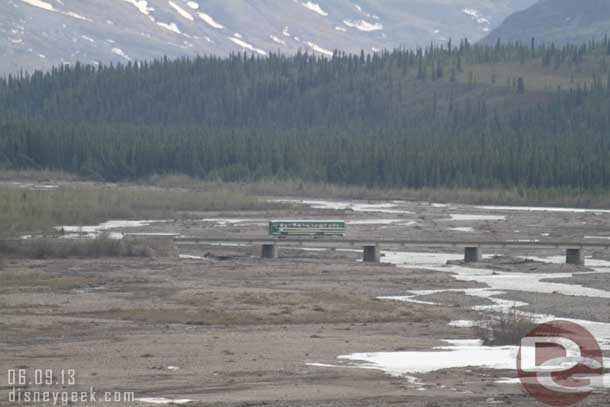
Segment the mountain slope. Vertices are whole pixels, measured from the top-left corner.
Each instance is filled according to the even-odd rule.
[[[157,58],[165,55],[172,58],[205,54],[227,55],[232,52],[247,51],[262,55],[275,51],[293,53],[300,49],[329,56],[334,48],[350,52],[372,52],[385,48],[426,46],[431,42],[446,42],[449,38],[478,40],[512,13],[530,6],[536,0],[409,0],[357,0],[202,0],[6,0],[0,3],[0,73],[46,69],[52,66],[80,61],[93,64]]]
[[[490,45],[494,44],[497,40],[529,42],[532,37],[541,42],[570,43],[581,43],[593,39],[598,39],[610,32],[610,0],[540,0],[539,2],[524,11],[518,12],[507,18],[504,23],[490,33],[481,43]]]

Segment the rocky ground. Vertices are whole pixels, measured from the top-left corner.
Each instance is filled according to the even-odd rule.
[[[0,273],[0,369],[0,406],[34,405],[9,401],[8,369],[21,369],[32,373],[37,369],[75,369],[75,385],[26,386],[26,390],[69,391],[90,389],[134,392],[137,398],[162,397],[170,401],[191,400],[187,405],[250,406],[432,406],[540,405],[517,385],[496,383],[499,378],[515,377],[515,372],[480,368],[456,368],[416,374],[417,382],[336,359],[340,355],[362,352],[397,351],[428,351],[443,344],[442,339],[473,339],[473,328],[449,326],[451,320],[479,320],[482,314],[471,307],[488,304],[492,301],[458,292],[420,295],[420,303],[385,300],[377,297],[406,295],[411,290],[465,289],[486,287],[481,282],[456,280],[452,273],[419,266],[400,267],[390,264],[363,264],[357,249],[316,251],[285,247],[277,260],[260,260],[256,247],[180,245],[176,252],[193,258],[178,257],[34,260],[10,258]],[[492,211],[471,207],[404,202],[379,207],[315,208],[294,203],[289,209],[275,212],[206,213],[123,232],[174,233],[185,236],[261,236],[266,233],[265,224],[272,217],[340,218],[350,220],[348,237],[566,240],[610,236],[610,214]],[[603,273],[587,274],[588,268],[524,261],[519,255],[552,256],[563,254],[557,249],[497,249],[498,257],[476,267],[511,273],[577,273],[574,277],[556,280],[565,283],[608,290],[608,279]],[[502,298],[529,303],[523,310],[604,322],[609,321],[610,299],[510,290]],[[606,405],[610,400],[609,394],[600,390],[582,405]],[[458,259],[462,248],[415,248],[419,252],[455,254]],[[586,253],[602,260],[609,254],[603,250]],[[451,215],[497,216],[485,219]],[[104,404],[130,405],[142,402]]]

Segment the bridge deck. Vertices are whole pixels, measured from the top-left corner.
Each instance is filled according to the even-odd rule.
[[[284,238],[254,237],[250,238],[216,237],[178,237],[173,240],[179,244],[218,243],[270,244],[283,245],[329,245],[366,246],[370,245],[389,246],[437,246],[470,247],[526,247],[549,248],[610,248],[610,241],[603,242],[563,241],[529,240],[487,241],[477,240],[427,240],[405,239],[363,239],[341,238],[298,238],[294,237]]]

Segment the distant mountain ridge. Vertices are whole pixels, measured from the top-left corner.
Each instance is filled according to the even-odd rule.
[[[0,73],[45,69],[62,64],[72,64],[78,61],[89,64],[146,60],[167,56],[171,58],[208,54],[225,56],[233,52],[244,51],[264,56],[275,51],[291,54],[301,50],[320,55],[331,55],[334,49],[350,52],[371,52],[399,47],[413,48],[467,37],[472,41],[479,40],[514,12],[530,6],[534,0],[354,0],[2,0],[0,5]]]
[[[492,31],[481,43],[486,44],[493,44],[499,39],[506,41],[517,41],[528,42],[533,38],[540,42],[548,43],[553,42],[557,44],[586,42],[592,39],[598,39],[610,32],[610,0],[539,0],[536,4],[525,10],[517,12],[509,17],[497,28]]]

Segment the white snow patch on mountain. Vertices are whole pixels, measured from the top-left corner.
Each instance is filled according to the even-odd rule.
[[[60,12],[60,13],[70,17],[85,21],[92,21],[92,20],[76,13],[71,11],[65,12],[61,12],[57,9],[51,4],[47,2],[40,0],[23,0],[21,1],[31,6],[39,8],[47,11],[54,12]],[[59,3],[62,4],[64,3]]]
[[[347,29],[343,27],[339,26],[336,26],[335,29],[336,31],[345,32],[347,31]]]
[[[52,4],[46,2],[41,0],[22,0],[23,2],[28,4],[32,6],[47,10],[48,11],[57,11]]]
[[[333,52],[329,50],[325,49],[314,43],[309,41],[305,43],[310,47],[310,48],[316,52],[320,53],[327,56],[333,56]]]
[[[232,37],[227,37],[228,39],[237,45],[241,47],[252,51],[264,56],[267,56],[267,53],[264,51],[255,47],[252,45],[241,39]]]
[[[376,15],[365,12],[361,6],[357,4],[353,3],[352,3],[353,5],[359,13],[363,14],[364,16],[378,20],[380,18]]]
[[[169,31],[171,31],[178,34],[181,34],[181,32],[175,23],[167,23],[157,22],[157,25]]]
[[[237,38],[241,38],[239,39],[243,38],[241,34],[239,33],[234,33],[234,34],[233,36]]]
[[[96,42],[95,41],[94,39],[85,35],[81,35],[81,38],[92,43]]]
[[[128,55],[124,53],[124,51],[119,48],[112,48],[111,52],[114,54],[119,56],[127,60],[131,60],[131,59]]]
[[[274,42],[284,46],[286,46],[286,42],[283,40],[282,40],[276,36],[272,35],[270,35],[270,37]]]
[[[286,37],[290,37],[291,36],[289,32],[289,27],[287,26],[283,28],[282,35]]]
[[[188,12],[184,9],[174,2],[170,0],[169,2],[168,2],[171,7],[175,9],[178,14],[187,19],[191,21],[194,21],[194,17]]]
[[[198,14],[201,19],[209,25],[214,28],[219,29],[224,29],[224,26],[216,21],[216,20],[206,13],[200,12]]]
[[[343,23],[347,26],[362,31],[369,32],[374,31],[383,30],[384,26],[380,23],[371,23],[367,21],[363,20],[344,20]]]
[[[154,8],[148,6],[148,1],[144,0],[122,0],[124,1],[131,4],[135,7],[143,14],[149,16],[152,11],[154,11]]]
[[[89,18],[83,16],[71,11],[64,13],[65,15],[81,20],[90,22],[93,21]]]
[[[466,8],[462,10],[463,13],[472,17],[477,23],[481,25],[488,26],[490,25],[490,20],[487,18],[481,15],[481,14],[478,10],[469,8]]]
[[[192,1],[188,1],[187,4],[191,9],[196,10],[199,8],[199,4],[196,2]]]
[[[322,16],[328,16],[328,13],[323,10],[318,3],[310,2],[312,1],[308,1],[305,3],[301,3],[303,6],[316,13]]]

